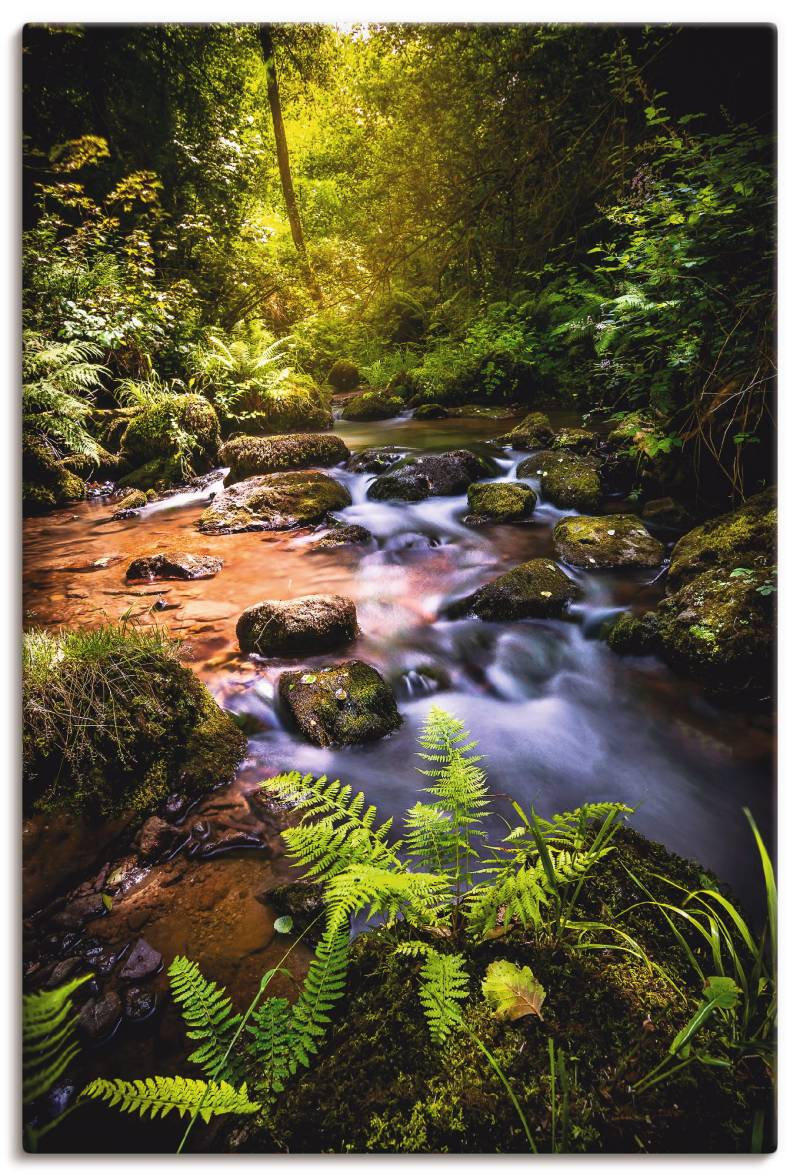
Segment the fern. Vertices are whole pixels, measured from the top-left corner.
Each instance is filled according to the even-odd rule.
[[[387,843],[391,819],[376,827],[376,810],[374,806],[366,807],[363,791],[354,795],[351,787],[338,781],[328,782],[327,777],[300,776],[299,772],[291,772],[269,779],[262,786],[294,807],[302,816],[300,825],[284,831],[283,836],[294,864],[306,867],[306,877],[326,881],[344,869],[357,864],[370,864],[384,868],[401,868],[396,852]]]
[[[329,1010],[344,993],[349,943],[349,927],[338,925],[326,930],[319,944],[298,1000],[292,1007],[289,1025],[290,1072],[294,1073],[298,1065],[309,1066],[309,1055],[318,1052],[320,1038],[325,1034],[326,1025],[330,1022]]]
[[[90,978],[88,974],[72,980],[56,989],[23,996],[22,1034],[23,1052],[23,1103],[28,1104],[45,1095],[61,1077],[80,1050],[75,1034],[75,1019],[71,995]]]
[[[95,344],[78,341],[49,341],[31,331],[24,334],[22,408],[24,433],[35,434],[42,438],[59,454],[70,453],[84,455],[96,461],[99,457],[99,448],[85,426],[92,408],[92,397],[108,370],[96,361],[102,352]]]
[[[240,1023],[240,1017],[233,1012],[231,1000],[227,993],[214,982],[205,980],[197,964],[180,955],[171,962],[168,972],[173,998],[181,1008],[181,1014],[187,1026],[187,1037],[202,1044],[187,1059],[198,1065],[209,1078],[221,1078],[228,1082],[239,1082],[242,1077],[241,1061],[229,1053],[232,1038]]]
[[[130,1081],[119,1079],[96,1079],[83,1090],[81,1098],[101,1100],[123,1112],[153,1117],[163,1117],[175,1110],[180,1116],[198,1114],[207,1124],[213,1116],[224,1114],[249,1114],[260,1110],[260,1105],[249,1100],[246,1083],[237,1088],[224,1081],[218,1083],[189,1078],[156,1076]]]
[[[281,1092],[284,1088],[284,1081],[293,1071],[293,1060],[291,1043],[292,1027],[291,1023],[292,1009],[287,999],[274,997],[267,1000],[254,1012],[253,1023],[246,1027],[252,1038],[247,1047],[248,1054],[259,1066],[262,1082],[268,1092]]]
[[[429,947],[421,970],[419,995],[430,1033],[435,1044],[442,1045],[454,1028],[461,1026],[463,1019],[461,1006],[468,994],[469,978],[465,970],[465,958],[459,954],[443,954]]]
[[[491,883],[482,883],[474,887],[466,900],[468,926],[473,933],[482,936],[490,935],[500,927],[505,930],[514,922],[520,922],[523,927],[538,930],[543,926],[542,908],[548,906],[553,894],[548,892],[549,881],[541,862],[529,867],[519,865],[516,860],[503,869]]]

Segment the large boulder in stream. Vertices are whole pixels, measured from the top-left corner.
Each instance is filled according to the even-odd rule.
[[[352,397],[343,407],[341,415],[344,420],[353,421],[370,421],[387,419],[397,416],[403,411],[404,401],[398,396],[393,395],[387,391],[371,390]]]
[[[196,555],[188,552],[172,550],[151,555],[141,556],[132,561],[126,572],[126,579],[151,581],[160,580],[195,580],[212,578],[223,568],[223,560],[209,555]]]
[[[369,447],[353,454],[347,462],[346,468],[349,472],[360,473],[384,473],[402,461],[406,454],[407,450],[392,446],[384,447]]]
[[[280,700],[286,705],[299,729],[306,738],[321,747],[348,745],[373,741],[391,733],[402,723],[391,688],[375,668],[361,661],[352,660],[311,671],[289,671],[280,675],[278,687]]]
[[[313,467],[330,467],[348,460],[350,451],[340,437],[334,434],[303,433],[269,437],[239,436],[225,443],[220,452],[220,462],[230,467],[225,480],[226,485],[240,481],[248,477],[296,469],[305,469]]]
[[[356,609],[352,600],[336,594],[317,594],[285,600],[265,600],[246,609],[237,622],[236,633],[240,648],[244,653],[255,653],[266,657],[328,652],[355,639],[358,632]]]
[[[516,473],[518,478],[541,478],[541,497],[562,509],[593,510],[599,506],[601,499],[601,484],[595,461],[591,458],[552,450],[541,450],[521,462],[517,467]]]
[[[378,500],[420,501],[431,496],[451,496],[465,493],[472,482],[496,473],[496,464],[487,458],[481,457],[466,449],[461,449],[438,454],[429,454],[419,457],[408,458],[390,472],[375,479],[367,491],[368,497]]]
[[[449,606],[445,614],[451,618],[474,614],[484,621],[507,621],[528,618],[562,616],[570,602],[580,594],[578,586],[551,559],[535,558],[510,570],[464,599]]]
[[[560,430],[554,436],[550,444],[554,450],[571,452],[582,455],[586,455],[596,448],[598,439],[596,435],[589,430],[577,426]]]
[[[535,411],[528,414],[510,431],[497,439],[499,444],[508,445],[515,449],[542,449],[549,445],[554,435],[554,431],[549,419],[545,413],[539,411]]]
[[[736,566],[755,569],[769,567],[776,562],[777,517],[776,494],[773,487],[751,497],[738,509],[709,521],[691,530],[676,543],[672,553],[667,578],[669,589],[675,589],[702,572],[714,568],[733,570]]]
[[[663,544],[651,535],[638,517],[630,515],[608,515],[604,516],[569,516],[560,520],[553,531],[553,540],[557,554],[566,562],[576,567],[595,570],[621,567],[638,568],[656,567],[663,561],[665,552]]]
[[[465,518],[465,523],[476,524],[488,522],[498,523],[515,521],[529,517],[533,513],[536,503],[536,494],[528,485],[518,482],[496,482],[494,483],[474,483],[468,487],[467,494],[470,513]]]
[[[286,472],[248,478],[229,487],[216,496],[200,517],[199,528],[203,533],[220,534],[266,530],[280,531],[318,523],[331,511],[339,510],[351,504],[350,494],[342,484],[325,474],[312,470]]]

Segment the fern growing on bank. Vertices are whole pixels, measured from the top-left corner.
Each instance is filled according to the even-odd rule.
[[[162,1117],[176,1110],[179,1116],[198,1114],[207,1124],[213,1116],[224,1114],[249,1114],[259,1110],[259,1104],[249,1100],[246,1084],[237,1089],[224,1081],[218,1083],[183,1077],[165,1077],[155,1076],[141,1080],[127,1081],[120,1079],[96,1079],[83,1090],[82,1097],[101,1100],[123,1112],[153,1118]]]
[[[88,973],[50,991],[42,991],[23,996],[22,1030],[23,1060],[23,1104],[31,1104],[48,1092],[63,1075],[80,1050],[75,1031],[76,1016],[73,1009],[72,994],[91,978]]]
[[[187,1037],[201,1043],[187,1059],[200,1067],[209,1079],[218,1078],[232,1084],[242,1080],[242,1067],[238,1059],[230,1050],[233,1035],[241,1018],[233,1012],[231,1000],[223,988],[203,977],[197,964],[179,955],[172,962],[168,970],[172,995],[180,1010],[187,1028]]]

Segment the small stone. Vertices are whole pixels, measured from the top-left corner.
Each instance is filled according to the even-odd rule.
[[[119,1024],[122,1014],[122,1002],[117,992],[112,989],[106,993],[88,1001],[80,1010],[77,1021],[78,1028],[82,1034],[95,1041],[104,1040],[111,1036]]]
[[[124,999],[124,1014],[127,1019],[134,1022],[140,1022],[145,1020],[153,1014],[157,1006],[156,994],[151,990],[133,986],[126,991]]]
[[[126,573],[126,580],[145,580],[149,582],[156,580],[194,580],[212,578],[223,568],[223,561],[217,557],[206,555],[197,555],[182,551],[170,551],[139,557],[130,564]]]
[[[53,922],[56,926],[73,929],[77,929],[93,919],[102,916],[105,911],[102,896],[98,893],[92,893],[75,899],[71,902],[60,912],[53,917]]]
[[[139,981],[147,978],[158,972],[162,965],[162,955],[151,947],[144,939],[140,938],[134,946],[120,972],[121,979],[126,980]]]
[[[137,843],[140,855],[145,860],[152,861],[172,851],[181,835],[180,831],[158,816],[151,816],[146,820],[139,833]]]
[[[74,977],[82,971],[87,970],[81,957],[75,956],[61,961],[56,964],[51,973],[45,987],[49,989],[53,989],[58,987]]]

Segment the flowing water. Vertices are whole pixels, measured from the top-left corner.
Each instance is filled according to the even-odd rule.
[[[756,899],[759,867],[741,806],[749,805],[763,829],[770,830],[772,812],[772,735],[770,721],[716,708],[693,686],[653,659],[619,659],[598,638],[603,622],[625,607],[650,607],[661,595],[663,576],[659,572],[572,573],[584,592],[566,619],[503,623],[439,619],[440,605],[533,556],[552,556],[552,527],[564,512],[541,500],[530,522],[477,528],[463,525],[464,497],[432,498],[417,504],[372,502],[365,496],[371,477],[336,469],[329,472],[348,486],[354,503],[338,517],[366,526],[376,538],[369,547],[312,553],[309,532],[204,536],[195,529],[200,512],[223,476],[201,491],[181,493],[145,508],[137,518],[114,523],[109,501],[96,500],[25,523],[25,625],[90,625],[129,614],[163,625],[186,642],[185,659],[207,683],[221,704],[249,719],[249,752],[237,788],[287,767],[336,777],[366,791],[383,815],[402,814],[422,782],[415,764],[415,739],[433,702],[463,719],[485,754],[491,786],[500,798],[495,833],[502,832],[503,798],[511,797],[545,815],[592,800],[620,800],[636,807],[633,826],[685,856],[696,858],[733,885],[746,902]],[[376,666],[392,683],[404,721],[401,731],[375,744],[336,750],[321,750],[302,741],[275,704],[277,678],[285,668],[329,662],[332,658],[256,659],[239,653],[234,628],[242,609],[264,598],[296,596],[335,591],[354,598],[362,634],[341,656],[360,658]],[[351,449],[390,444],[414,451],[484,445],[499,461],[499,479],[510,479],[524,454],[494,449],[486,440],[509,426],[488,419],[420,422],[401,418],[362,426],[339,421],[336,428]],[[213,580],[129,586],[124,572],[133,557],[173,547],[221,556],[225,567]]]

